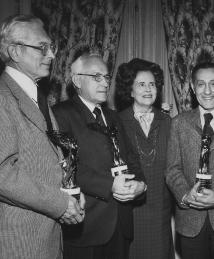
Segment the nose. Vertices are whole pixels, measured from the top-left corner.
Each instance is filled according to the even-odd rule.
[[[209,84],[208,83],[205,85],[204,92],[207,96],[208,95],[211,93],[211,89]]]
[[[151,91],[151,87],[150,84],[145,84],[145,90],[147,91]]]
[[[103,78],[103,84],[106,88],[110,86],[110,82],[104,77]]]
[[[55,55],[51,49],[50,47],[48,50],[48,52],[47,56],[52,59],[54,59],[56,55]]]

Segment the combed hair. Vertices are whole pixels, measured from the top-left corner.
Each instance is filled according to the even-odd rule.
[[[10,16],[3,21],[0,28],[0,57],[4,63],[7,63],[10,59],[9,55],[8,54],[8,47],[11,43],[16,42],[22,40],[25,33],[23,29],[23,34],[21,28],[25,28],[23,27],[30,23],[37,23],[42,25],[40,26],[43,26],[43,22],[39,19],[36,17],[32,15],[13,15],[15,16]]]
[[[192,77],[192,81],[194,84],[196,74],[198,71],[198,70],[202,69],[206,69],[213,68],[214,70],[214,63],[210,62],[202,62],[204,63],[199,63],[195,65],[195,66],[192,70],[191,79]]]

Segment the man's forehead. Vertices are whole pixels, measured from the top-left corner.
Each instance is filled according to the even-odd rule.
[[[214,80],[214,68],[202,68],[198,70],[195,77],[196,77],[197,80],[203,80],[203,78],[208,78],[206,77],[213,78]]]
[[[105,63],[101,57],[99,56],[88,56],[90,57],[83,58],[82,61],[83,69],[92,70],[96,68],[102,68],[100,69],[107,68],[106,64]]]
[[[28,23],[24,26],[19,27],[19,29],[22,35],[23,39],[24,40],[28,40],[26,41],[34,43],[45,42],[49,42],[50,40],[49,36],[48,36],[43,27],[40,23],[33,22],[35,23]]]

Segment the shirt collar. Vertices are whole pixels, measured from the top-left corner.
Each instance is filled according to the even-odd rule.
[[[37,86],[35,82],[30,78],[23,73],[14,68],[10,66],[6,66],[5,71],[7,73],[11,76],[22,89],[29,97],[31,99],[35,102],[37,102]]]
[[[91,102],[90,102],[81,96],[79,94],[79,97],[83,103],[87,106],[89,110],[93,113],[95,107],[99,107],[98,106]]]
[[[101,111],[101,115],[104,121],[105,125],[107,125],[107,123],[101,107],[99,104],[97,104],[95,105],[94,103],[90,102],[84,98],[82,96],[78,95],[82,102],[86,105],[93,115],[95,118],[95,114],[93,112],[95,107],[98,107]]]

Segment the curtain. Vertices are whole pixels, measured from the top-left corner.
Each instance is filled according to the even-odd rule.
[[[194,65],[200,62],[209,61],[214,61],[214,55],[213,49],[214,43],[214,12],[213,8],[214,4],[214,0],[162,0],[162,10],[167,44],[169,68],[171,80],[175,95],[178,111],[180,112],[192,109],[194,99],[191,93],[190,83],[191,77],[191,71]]]
[[[171,80],[169,74],[168,66],[167,53],[163,23],[161,8],[161,0],[127,0],[126,3],[119,45],[118,49],[118,53],[116,61],[116,65],[114,73],[114,78],[118,67],[121,63],[126,62],[136,57],[148,60],[159,64],[164,71],[164,84],[162,96],[162,101],[169,104],[171,108],[170,114],[173,118],[177,113],[177,109],[175,103],[174,96],[171,85]],[[112,84],[109,100],[111,108],[114,108],[114,84]]]
[[[60,91],[62,100],[66,99],[66,86],[69,85],[70,79],[70,70],[72,58],[75,51],[77,49],[81,46],[87,44],[91,46],[95,46],[102,50],[104,60],[108,63],[110,72],[111,74],[114,69],[122,21],[125,2],[124,0],[42,0],[31,0],[31,9],[33,13],[44,21],[47,30],[52,39],[58,44],[59,48],[57,55],[53,63],[51,73],[52,94],[50,100],[50,104],[55,103],[58,99]]]

